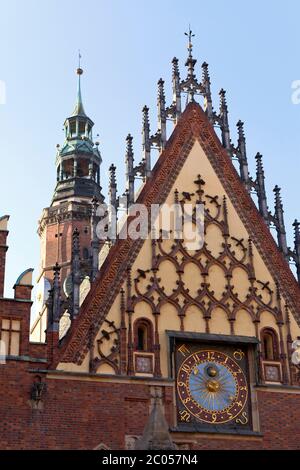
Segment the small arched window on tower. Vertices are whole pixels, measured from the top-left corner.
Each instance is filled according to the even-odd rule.
[[[278,342],[277,333],[271,328],[264,328],[261,333],[261,337],[262,351],[263,360],[270,361],[278,361],[279,359],[279,353]]]
[[[85,134],[85,121],[79,121],[79,135],[81,135],[81,136]]]
[[[75,136],[76,134],[76,121],[72,121],[71,123],[70,121],[70,133],[71,137]]]
[[[142,317],[141,319],[137,319],[134,325],[134,340],[135,350],[148,352],[152,351],[153,341],[153,330],[151,321]]]

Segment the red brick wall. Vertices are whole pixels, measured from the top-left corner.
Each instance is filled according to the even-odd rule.
[[[45,269],[45,276],[49,279],[53,279],[53,274],[52,267],[58,262],[61,266],[61,283],[66,278],[70,271],[70,266],[72,255],[72,237],[73,231],[77,228],[80,233],[79,239],[80,243],[80,257],[83,258],[83,249],[87,247],[90,253],[91,247],[90,219],[80,220],[69,219],[71,220],[61,222],[59,228],[59,233],[62,233],[62,236],[58,238],[56,236],[58,227],[57,224],[50,224],[46,226],[46,243],[45,247],[46,252],[41,255],[44,261],[43,266]],[[63,266],[65,262],[67,266]],[[59,251],[58,248],[58,242],[59,244]]]
[[[38,365],[19,362],[10,362],[6,365],[0,365],[0,415],[0,449],[92,449],[103,443],[113,449],[124,449],[125,435],[141,435],[149,413],[150,395],[149,385],[144,384],[89,382],[81,380],[53,379],[46,379],[47,387],[43,401],[43,409],[32,409],[29,402],[31,386],[36,374],[27,372],[29,368],[37,367]],[[193,440],[198,442],[192,448],[200,449],[299,449],[300,425],[300,395],[285,393],[263,392],[258,393],[262,438],[236,437],[213,438],[209,436],[193,435]],[[173,409],[171,388],[167,387],[165,395],[166,407],[166,416],[170,420]],[[184,440],[190,435],[184,434]],[[180,437],[173,433],[173,438]]]

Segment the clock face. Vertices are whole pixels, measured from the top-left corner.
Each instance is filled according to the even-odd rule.
[[[199,349],[191,348],[191,350],[184,346],[184,353],[177,370],[177,392],[180,405],[179,416],[181,421],[188,423],[193,419],[200,422],[216,425],[222,425],[233,423],[236,425],[243,425],[247,424],[249,420],[248,411],[248,387],[243,365],[245,353],[239,349],[232,351],[232,354],[218,350],[210,349]]]

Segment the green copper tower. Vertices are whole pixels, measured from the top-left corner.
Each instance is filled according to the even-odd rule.
[[[83,71],[80,65],[77,69],[78,81],[77,99],[72,115],[66,119],[64,124],[65,134],[65,140],[63,146],[57,146],[56,168],[57,170],[57,183],[52,202],[53,203],[72,197],[89,198],[95,197],[100,201],[104,199],[101,194],[100,179],[100,166],[102,161],[100,152],[98,146],[98,142],[94,143],[93,138],[92,131],[94,124],[92,120],[86,115],[82,101],[81,86],[81,78]]]

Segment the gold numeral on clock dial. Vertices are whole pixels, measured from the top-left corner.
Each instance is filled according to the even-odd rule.
[[[215,359],[214,354],[216,353],[213,351],[208,351],[207,354],[207,359],[210,361],[214,361]]]
[[[185,364],[182,366],[182,370],[187,373],[189,373],[191,371],[191,367],[189,365]]]
[[[201,362],[200,361],[200,356],[199,358],[198,354],[193,354],[193,356],[192,356],[195,363]]]
[[[183,387],[183,386],[187,388],[187,384],[184,382],[179,381],[178,384],[179,387]]]
[[[185,358],[190,352],[188,348],[187,348],[185,344],[184,344],[178,348],[178,350]]]

